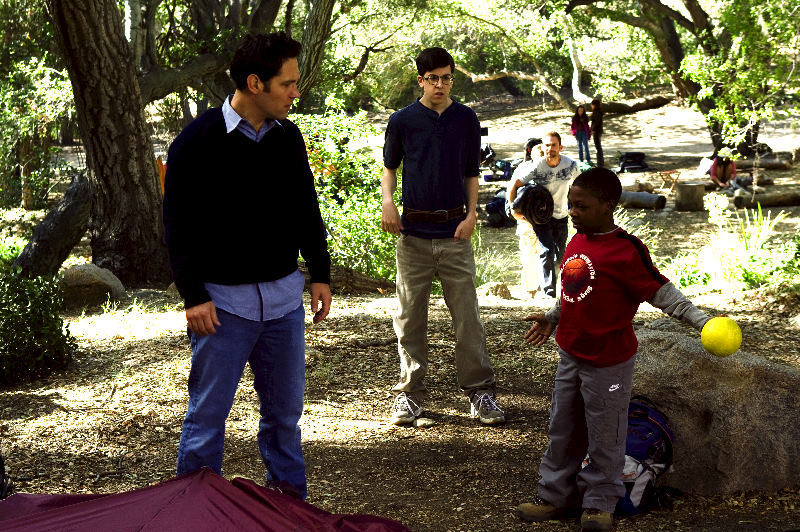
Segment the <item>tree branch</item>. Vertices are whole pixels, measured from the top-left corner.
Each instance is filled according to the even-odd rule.
[[[641,0],[643,4],[648,6],[659,12],[661,14],[673,20],[674,22],[683,27],[692,34],[697,35],[700,28],[693,22],[689,20],[676,10],[665,5],[658,0]]]
[[[141,95],[141,100],[144,105],[164,97],[176,90],[183,88],[199,79],[224,70],[229,66],[230,56],[224,55],[202,54],[186,62],[180,68],[165,70],[161,69],[152,71],[138,78]]]
[[[262,32],[272,27],[280,9],[281,4],[281,0],[256,0],[250,14],[248,27],[251,32]]]
[[[496,30],[502,38],[510,42],[521,56],[529,61],[534,67],[537,73],[536,75],[526,74],[519,72],[504,72],[497,76],[490,79],[498,79],[502,77],[517,77],[520,79],[528,79],[536,81],[541,84],[544,88],[560,105],[566,109],[574,110],[575,106],[570,102],[563,98],[557,88],[551,84],[547,78],[546,74],[536,59],[523,49],[517,41],[509,35],[502,26],[496,23],[463,11],[456,16],[472,19],[490,26]],[[477,76],[477,81],[484,81],[483,76]],[[471,78],[475,75],[468,74]],[[524,75],[532,77],[520,77]],[[465,73],[464,70],[458,69]]]
[[[390,46],[382,48],[374,48],[375,45],[389,38],[387,37],[370,46],[364,46],[365,49],[360,59],[359,63],[356,67],[353,72],[342,77],[342,82],[349,82],[355,79],[367,66],[370,53],[376,53],[386,51],[394,47]]]

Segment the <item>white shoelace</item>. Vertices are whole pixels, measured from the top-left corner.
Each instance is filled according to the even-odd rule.
[[[504,413],[495,402],[494,397],[490,394],[486,393],[479,396],[476,409],[480,410],[483,405],[487,411],[498,411],[502,414]]]
[[[421,411],[421,407],[418,405],[405,394],[398,394],[395,399],[395,411],[408,411],[412,413],[412,415],[417,416]]]

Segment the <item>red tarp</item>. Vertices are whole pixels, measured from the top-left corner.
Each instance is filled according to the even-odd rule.
[[[0,503],[0,531],[57,531],[187,531],[196,532],[208,530],[223,531],[323,531],[408,532],[408,528],[397,522],[370,515],[352,515],[332,514],[289,496],[258,485],[251,480],[236,478],[231,482],[205,468],[199,471],[169,480],[159,484],[123,493],[107,495],[55,495],[15,494]]]

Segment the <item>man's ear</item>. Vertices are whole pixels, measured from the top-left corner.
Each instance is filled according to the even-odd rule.
[[[246,78],[248,91],[252,94],[258,94],[262,88],[264,84],[256,74],[251,74]]]

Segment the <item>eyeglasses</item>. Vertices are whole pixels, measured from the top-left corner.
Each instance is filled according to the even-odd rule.
[[[441,76],[432,74],[423,78],[428,84],[433,85],[437,85],[441,81],[443,85],[448,85],[452,84],[454,80],[454,75],[448,74]]]

